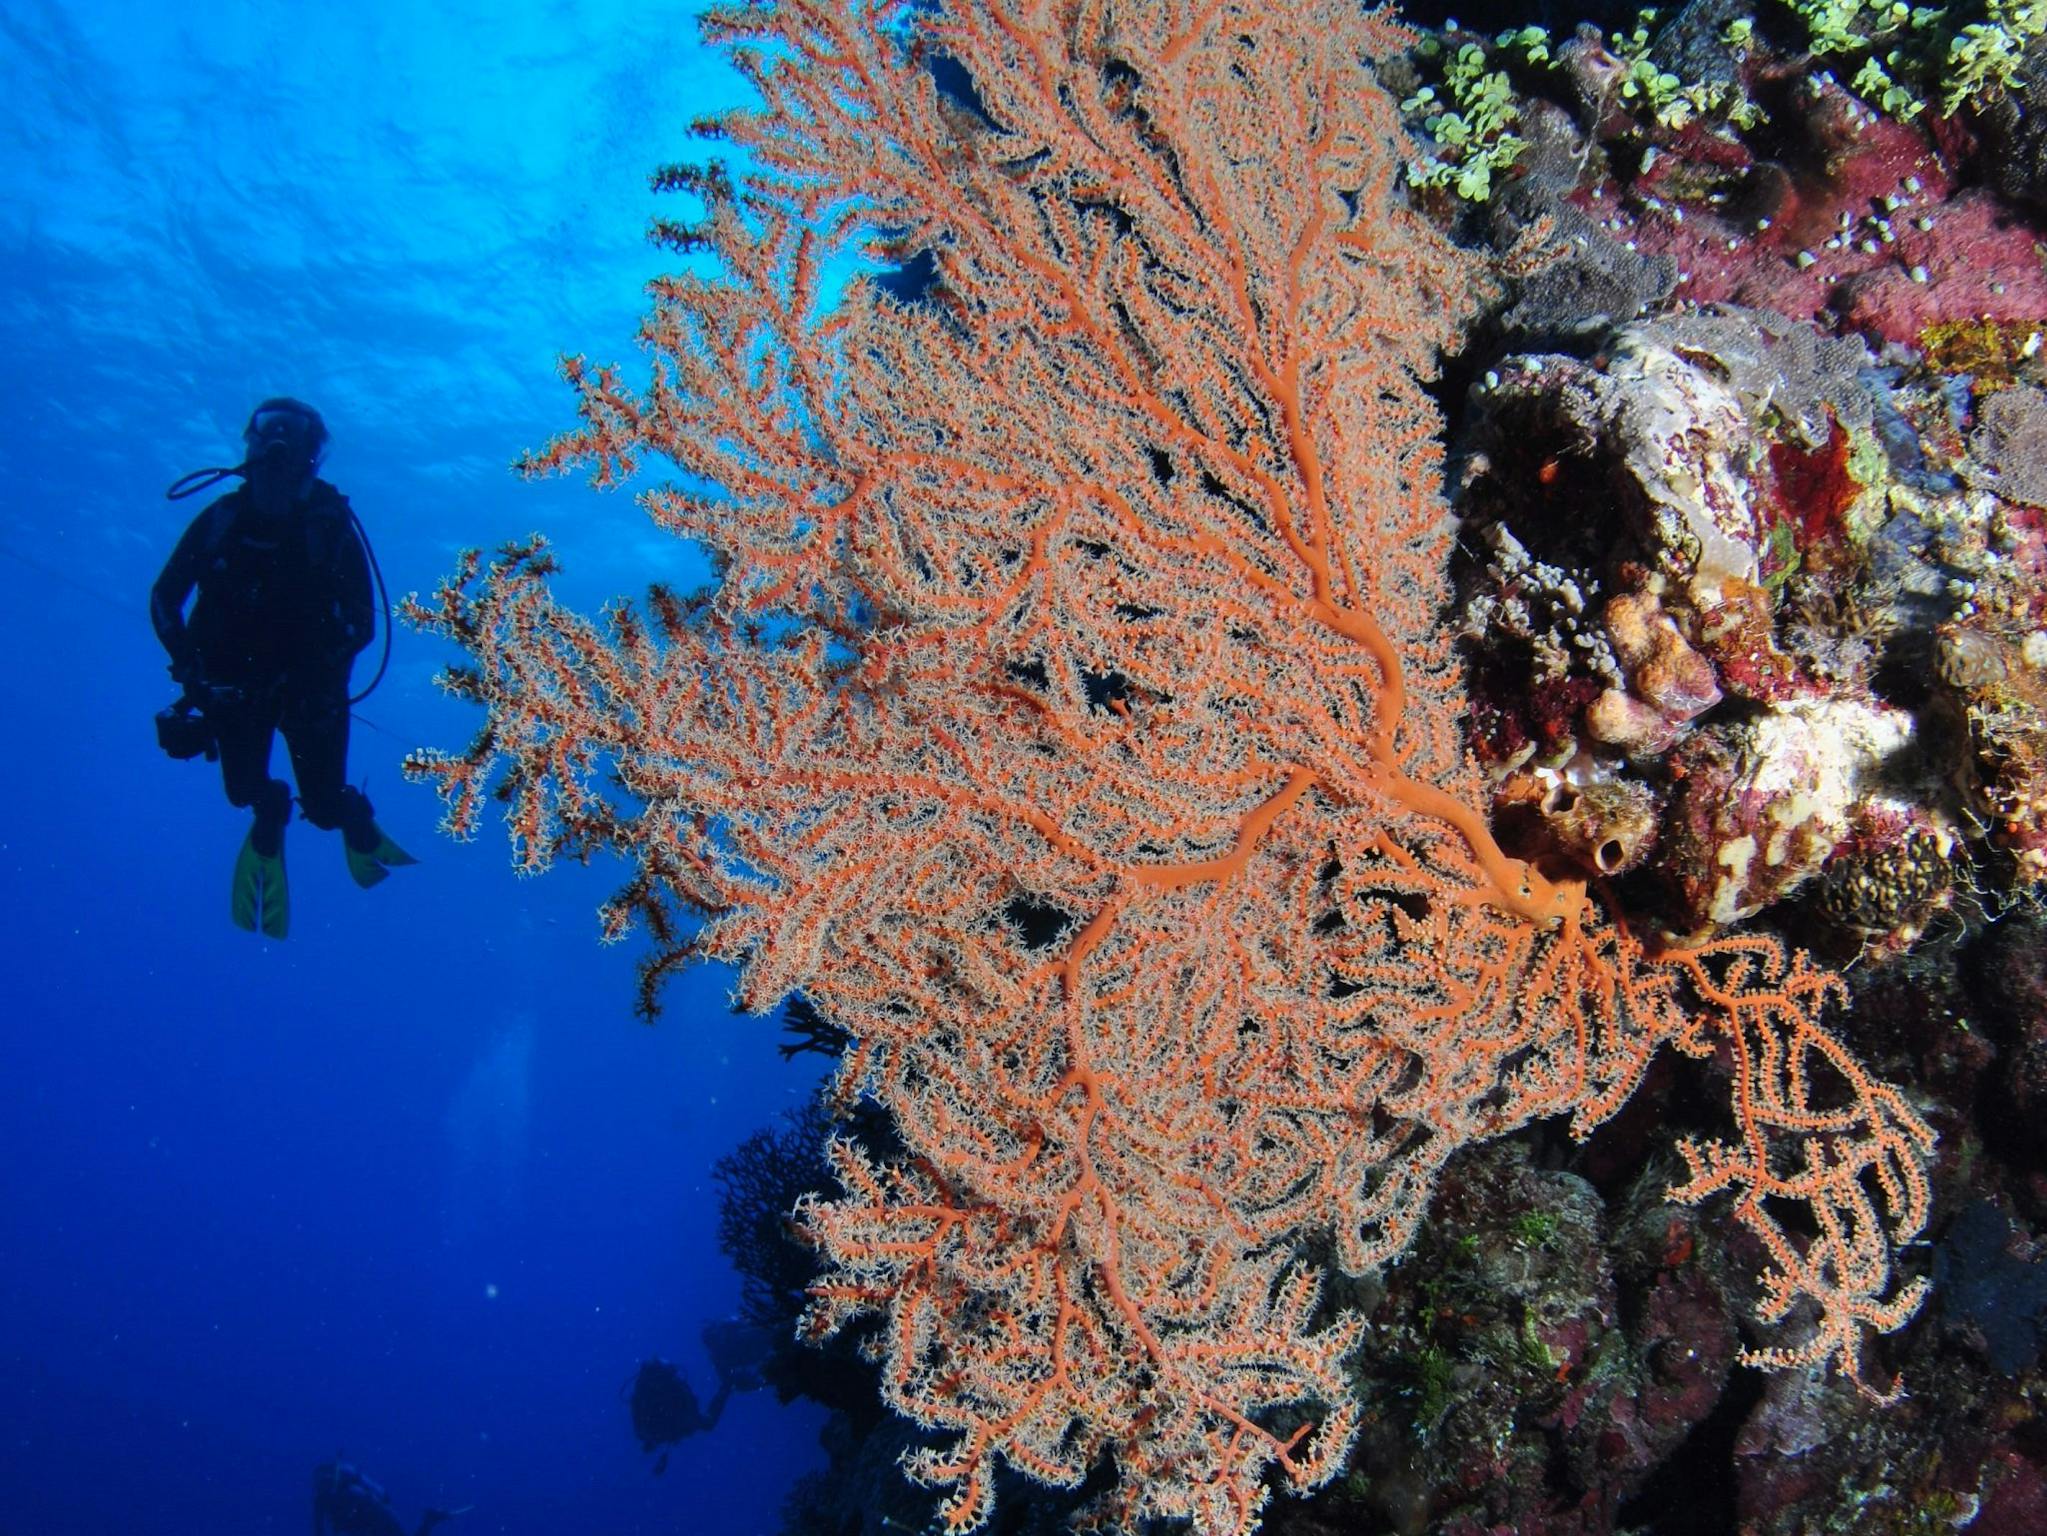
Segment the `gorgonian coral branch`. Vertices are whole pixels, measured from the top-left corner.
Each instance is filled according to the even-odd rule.
[[[1307,1489],[1342,1465],[1357,1414],[1341,1369],[1360,1322],[1320,1317],[1313,1250],[1354,1270],[1398,1255],[1423,1214],[1436,1172],[1459,1146],[1565,1111],[1583,1132],[1622,1103],[1659,1047],[1732,1055],[1740,1134],[1690,1148],[1689,1199],[1729,1189],[1770,1255],[1766,1315],[1817,1303],[1819,1330],[1782,1356],[1857,1367],[1863,1333],[1895,1325],[1917,1297],[1890,1289],[1889,1248],[1923,1219],[1925,1126],[1901,1097],[1864,1076],[1817,1022],[1833,982],[1757,940],[1652,957],[1575,882],[1551,880],[1495,845],[1460,738],[1465,701],[1442,618],[1447,534],[1430,374],[1484,273],[1399,201],[1396,112],[1375,71],[1404,38],[1384,17],[1306,0],[898,4],[778,1],[712,12],[762,99],[715,127],[752,157],[747,179],[668,173],[706,207],[667,239],[716,254],[717,275],[663,278],[643,335],[657,366],[645,393],[572,362],[584,422],[530,464],[615,478],[654,453],[714,488],[649,492],[654,517],[710,549],[722,579],[707,599],[589,625],[551,603],[537,546],[471,565],[417,616],[470,652],[458,686],[490,711],[471,753],[417,758],[466,832],[485,794],[505,796],[523,861],[611,847],[636,868],[609,921],[653,926],[646,986],[698,955],[739,962],[745,1002],[763,1009],[796,988],[852,1040],[840,1091],[870,1094],[894,1120],[901,1156],[833,1147],[842,1192],[799,1213],[828,1262],[807,1325],[818,1334],[874,1314],[889,1401],[949,1441],[913,1462],[957,1532],[987,1518],[997,1460],[1064,1487],[1109,1455],[1120,1473],[1099,1518],[1181,1517],[1203,1534],[1251,1530],[1270,1474]],[[931,268],[933,282],[909,302],[864,279],[828,303],[821,274],[850,245]],[[1812,1212],[1811,1236],[1777,1224],[1784,1201]]]

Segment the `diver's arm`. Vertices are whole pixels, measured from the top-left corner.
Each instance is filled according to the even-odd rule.
[[[150,615],[155,632],[171,659],[173,675],[198,661],[184,619],[184,607],[198,581],[209,539],[206,531],[213,515],[211,507],[192,520],[150,591]]]
[[[709,1404],[702,1421],[702,1429],[707,1432],[715,1428],[730,1397],[732,1390],[730,1382],[721,1377],[720,1384]]]

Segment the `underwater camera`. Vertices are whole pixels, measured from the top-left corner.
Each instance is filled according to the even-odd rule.
[[[213,727],[189,699],[183,698],[157,712],[155,718],[157,739],[160,748],[174,760],[188,760],[204,754],[208,760],[217,759],[218,751]]]

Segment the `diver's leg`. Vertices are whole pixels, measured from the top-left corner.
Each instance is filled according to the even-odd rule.
[[[345,673],[315,678],[297,692],[286,713],[283,728],[298,784],[300,803],[307,820],[319,828],[342,831],[350,873],[365,888],[384,880],[389,868],[417,862],[378,828],[368,796],[345,780],[350,721]]]
[[[210,716],[216,735],[226,796],[233,806],[255,811],[255,827],[251,830],[265,856],[276,856],[280,850],[284,826],[290,818],[291,786],[270,776],[269,767],[276,725],[274,714],[258,705],[244,704],[217,711]]]
[[[345,782],[350,723],[345,680],[327,674],[293,680],[281,725],[291,757],[302,810],[308,823],[325,830],[340,829],[354,841],[363,837],[373,820],[367,798]]]
[[[231,917],[239,927],[281,940],[288,933],[289,901],[283,862],[283,834],[291,813],[291,786],[270,776],[269,763],[277,721],[273,710],[260,702],[248,702],[218,711],[213,718],[227,796],[232,804],[254,811],[253,823],[238,855],[231,886]]]

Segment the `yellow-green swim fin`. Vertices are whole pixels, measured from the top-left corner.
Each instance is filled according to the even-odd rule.
[[[231,893],[231,917],[238,927],[279,940],[286,938],[289,926],[289,896],[281,840],[275,853],[266,855],[257,849],[254,830],[244,840],[236,862]]]
[[[368,837],[375,839],[371,846],[360,849],[344,835],[344,847],[350,875],[359,886],[367,889],[383,881],[391,868],[415,864],[417,860],[398,845],[372,821],[367,828]]]

